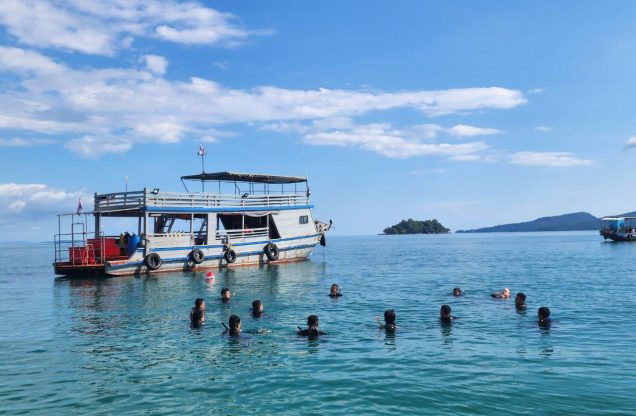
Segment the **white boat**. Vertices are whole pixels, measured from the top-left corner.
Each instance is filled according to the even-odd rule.
[[[172,271],[185,271],[212,268],[288,262],[307,259],[319,243],[324,244],[325,232],[331,228],[331,224],[314,220],[307,179],[300,177],[219,172],[185,176],[181,178],[187,192],[186,181],[200,182],[201,192],[165,193],[158,189],[94,195],[94,208],[92,212],[64,214],[58,216],[59,233],[55,235],[55,273],[62,275],[126,275]],[[137,232],[109,236],[104,234],[106,220],[114,218],[136,219]],[[226,186],[232,186],[234,194],[220,192]],[[212,184],[217,192],[206,192],[205,187]]]

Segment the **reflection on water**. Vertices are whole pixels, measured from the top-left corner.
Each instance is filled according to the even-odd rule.
[[[546,235],[471,235],[332,238],[324,259],[274,266],[243,267],[217,271],[214,283],[207,283],[204,272],[175,273],[102,279],[51,279],[49,247],[0,251],[0,370],[0,408],[11,413],[86,414],[196,413],[200,406],[217,413],[304,414],[309,405],[316,413],[367,414],[557,414],[629,413],[636,405],[633,395],[635,355],[635,319],[604,320],[606,304],[612,304],[618,317],[629,316],[635,303],[633,245],[599,245],[596,235],[558,233]],[[490,299],[489,294],[504,287],[527,294],[528,311],[516,310],[513,301]],[[311,339],[296,336],[297,327],[315,313],[328,336]],[[206,323],[199,328],[189,328],[189,311],[198,296],[206,300]],[[397,331],[378,330],[376,314],[394,308],[401,324]],[[547,305],[560,317],[558,325],[539,326],[535,319],[538,306]],[[439,324],[439,307],[448,303],[462,318],[452,326]],[[241,316],[243,333],[238,337],[227,336],[222,326],[233,313]],[[266,315],[257,319],[250,317],[251,301],[262,300]],[[346,289],[345,297],[333,299],[326,296],[333,282]],[[218,301],[224,286],[237,295],[227,305]],[[34,257],[40,261],[27,271],[6,264],[31,264]],[[455,297],[448,295],[454,286],[465,288],[465,296]],[[38,318],[24,326],[25,307]],[[620,264],[622,280],[613,279]],[[588,327],[591,321],[598,323],[592,332]]]

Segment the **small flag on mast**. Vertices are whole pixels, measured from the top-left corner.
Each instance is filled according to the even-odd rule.
[[[202,144],[200,144],[200,149],[198,153],[199,156],[203,156],[207,154],[205,149],[202,146]]]
[[[80,197],[79,202],[77,208],[77,214],[80,214],[82,211],[83,207],[82,202]]]

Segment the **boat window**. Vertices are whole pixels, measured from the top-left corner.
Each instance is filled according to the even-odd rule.
[[[302,224],[307,224],[308,222],[308,216],[306,215],[302,216],[300,216],[299,219],[299,223]]]

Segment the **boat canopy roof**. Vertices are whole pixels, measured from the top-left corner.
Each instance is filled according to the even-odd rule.
[[[604,217],[606,218],[601,218],[602,221],[622,220],[627,220],[636,219],[636,217]]]
[[[272,175],[240,173],[228,172],[219,172],[215,173],[204,173],[193,175],[182,176],[180,180],[207,181],[236,182],[263,183],[268,184],[286,184],[307,182],[307,178],[300,177]]]

